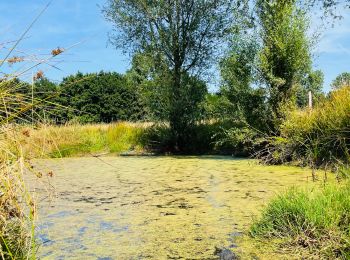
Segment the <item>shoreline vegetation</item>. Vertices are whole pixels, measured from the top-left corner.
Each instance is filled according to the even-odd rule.
[[[267,146],[273,145],[273,156],[280,159],[271,162],[260,158],[260,162],[271,164],[289,164],[309,167],[311,172],[315,173],[316,185],[310,190],[299,187],[295,187],[286,192],[279,195],[267,204],[260,217],[254,220],[245,240],[252,244],[255,250],[268,241],[273,241],[270,250],[278,250],[278,248],[311,257],[340,258],[348,257],[350,248],[348,243],[349,235],[349,205],[347,156],[340,152],[347,147],[347,139],[342,139],[346,142],[339,142],[341,134],[346,134],[347,127],[349,87],[345,87],[333,93],[311,111],[307,109],[293,112],[282,125],[280,137],[271,138],[272,142],[264,141]],[[56,158],[90,156],[101,156],[109,154],[120,155],[171,155],[171,149],[168,150],[169,126],[165,124],[123,122],[107,124],[87,124],[49,125],[39,123],[34,125],[22,124],[7,125],[3,127],[2,138],[2,147],[16,158],[22,158],[27,161],[34,158]],[[233,124],[210,121],[205,123],[198,124],[199,133],[196,141],[200,142],[201,150],[196,147],[196,142],[191,143],[194,147],[194,151],[203,151],[198,154],[224,154],[228,151],[242,150],[243,145],[246,151],[254,151],[253,146],[263,141],[238,142],[247,139],[242,131],[240,139],[234,136],[234,141],[228,142],[227,136],[232,137],[230,133],[225,137],[225,142],[220,141]],[[324,156],[312,157],[305,154],[312,154],[315,143],[319,149],[329,150],[331,147],[335,151],[327,162]],[[6,243],[12,243],[10,237],[5,237]],[[317,168],[323,168],[325,174],[317,170]],[[266,158],[271,159],[271,154],[267,153]],[[318,128],[322,132],[315,134]],[[220,130],[222,135],[216,135]],[[320,164],[320,158],[324,158]]]
[[[316,170],[317,180],[311,188],[295,187],[279,195],[267,204],[260,217],[254,220],[246,238],[242,238],[244,243],[251,243],[254,251],[268,241],[274,241],[269,249],[273,253],[279,247],[287,250],[281,255],[288,254],[289,249],[292,255],[302,254],[311,257],[341,258],[347,256],[349,251],[348,236],[349,217],[350,208],[348,192],[350,189],[347,181],[338,179],[338,185],[332,173]],[[20,127],[16,134],[21,136],[15,138],[21,145],[24,157],[31,158],[52,158],[102,156],[109,154],[120,155],[143,155],[156,153],[147,151],[144,137],[148,130],[155,126],[151,123],[139,123],[122,122],[111,124],[53,126],[41,125],[34,129],[27,126]],[[158,151],[157,155],[167,155]],[[312,181],[311,176],[312,168],[310,168],[310,181]]]
[[[300,251],[304,257],[323,259],[348,259],[350,256],[350,242],[349,238],[350,214],[350,189],[349,180],[341,183],[334,183],[330,182],[322,184],[312,188],[294,187],[272,199],[263,210],[260,218],[254,222],[250,229],[249,233],[251,237],[264,241],[277,240],[280,247],[294,251]]]
[[[65,48],[59,47],[44,55],[27,54],[18,48],[34,24],[50,5],[51,0],[17,40],[0,42],[0,51],[3,57],[0,63],[0,256],[3,259],[35,259],[38,246],[35,239],[35,220],[37,216],[37,206],[31,192],[27,190],[24,175],[29,174],[40,179],[43,175],[32,168],[31,160],[37,158],[60,158],[78,156],[100,156],[105,154],[128,155],[156,154],[165,155],[182,155],[226,154],[237,156],[258,158],[261,163],[272,165],[286,164],[309,167],[315,186],[311,190],[296,187],[278,196],[267,204],[260,217],[253,221],[249,233],[251,239],[265,243],[276,240],[271,250],[293,250],[308,258],[345,259],[350,257],[350,198],[348,180],[350,173],[350,73],[338,75],[329,94],[322,93],[324,73],[313,68],[312,51],[318,38],[309,34],[312,20],[308,18],[314,8],[323,7],[325,14],[334,15],[333,9],[340,5],[335,1],[309,1],[305,5],[298,1],[258,0],[247,3],[230,0],[186,1],[181,5],[179,1],[107,0],[101,10],[106,20],[114,26],[109,41],[132,56],[130,69],[124,74],[105,72],[84,74],[79,72],[55,83],[46,78],[41,68],[46,65],[56,68],[57,63],[51,61],[78,44]],[[209,91],[209,81],[206,74],[220,74],[220,82],[215,93]],[[323,177],[318,169],[327,172]]]
[[[342,153],[348,146],[348,140],[343,136],[347,134],[349,104],[348,100],[350,87],[345,87],[332,94],[311,111],[307,109],[293,112],[282,125],[280,137],[272,138],[273,142],[266,142],[267,147],[273,145],[273,152],[265,155],[268,160],[259,160],[269,164],[290,164],[309,167],[316,182],[315,186],[309,190],[299,187],[295,187],[279,195],[267,204],[260,217],[254,221],[248,235],[257,240],[257,244],[270,240],[277,241],[275,246],[289,250],[295,250],[311,257],[342,258],[349,256],[349,221],[350,217],[349,184],[346,180],[348,173],[347,163],[348,159],[347,154]],[[120,155],[174,155],[168,146],[169,134],[169,126],[165,124],[120,122],[108,124],[84,124],[52,125],[38,124],[33,126],[23,125],[7,125],[2,136],[2,142],[6,150],[17,158],[23,158],[27,160],[34,158],[57,158],[87,156],[101,156],[109,154]],[[216,135],[220,128],[222,134],[227,133],[220,121],[197,124],[197,139],[191,143],[194,151],[202,151],[196,154],[224,154],[228,151],[242,150],[242,145],[254,145],[257,141],[238,143],[236,139],[232,142],[220,142],[221,135]],[[323,154],[330,151],[332,156],[326,158]],[[316,170],[316,168],[323,168],[325,174]],[[246,151],[255,150],[251,147],[245,147]],[[326,171],[333,171],[335,178]],[[315,146],[321,150],[315,152]],[[243,137],[237,140],[247,140]]]

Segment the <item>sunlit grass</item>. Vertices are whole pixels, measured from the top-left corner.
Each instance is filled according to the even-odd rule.
[[[25,126],[16,130],[16,140],[20,142],[25,156],[29,158],[67,157],[87,155],[88,156],[109,153],[113,153],[118,154],[129,151],[140,152],[144,151],[143,135],[149,124],[140,123],[118,122],[120,123],[105,124],[78,125],[78,124],[62,126],[40,125],[35,129]],[[14,148],[13,143],[7,144],[14,153],[17,152]]]
[[[32,89],[34,81],[44,77],[43,72],[37,67],[43,64],[49,65],[50,60],[59,54],[53,53],[46,55],[32,55],[18,49],[19,45],[25,38],[30,29],[49,6],[51,2],[48,3],[33,20],[24,31],[19,38],[12,41],[0,42],[0,157],[0,259],[36,259],[37,246],[35,236],[35,222],[37,214],[36,207],[36,202],[28,188],[25,181],[25,174],[32,174],[40,178],[40,174],[35,172],[31,166],[29,158],[24,156],[22,143],[17,130],[21,129],[20,124],[29,124],[34,125],[40,120],[37,116],[34,108],[41,108],[48,100],[39,100],[31,93],[24,92],[23,87],[29,84],[19,79],[25,78],[32,83]],[[29,139],[29,133],[23,130],[22,135]]]
[[[350,255],[350,182],[339,184],[328,184],[324,187],[308,189],[292,188],[287,192],[280,195],[271,201],[263,212],[261,218],[252,225],[250,233],[254,237],[260,237],[268,240],[277,238],[285,242],[284,247],[290,246],[309,251],[310,254],[320,259],[348,259]]]
[[[340,166],[347,166],[350,162],[350,156],[349,152],[350,146],[350,87],[344,87],[336,91],[331,92],[329,97],[312,109],[298,110],[289,113],[286,120],[282,123],[280,136],[272,138],[270,144],[262,154],[267,154],[265,161],[272,162],[282,163],[290,161],[294,161],[314,167],[322,167],[335,169]]]

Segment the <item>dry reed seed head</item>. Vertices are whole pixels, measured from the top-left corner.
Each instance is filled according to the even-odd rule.
[[[29,137],[30,137],[30,132],[27,128],[26,130],[23,130],[22,133],[24,136]]]
[[[29,204],[30,208],[30,212],[32,216],[35,216],[36,212],[36,207],[34,202],[32,201],[30,201]]]
[[[34,201],[32,200],[29,201],[29,206],[32,207],[36,206],[35,205]]]
[[[41,70],[40,70],[34,75],[33,80],[35,81],[40,79],[44,77],[44,72]]]
[[[43,174],[41,172],[37,172],[36,176],[39,178],[42,178]]]
[[[14,56],[14,57],[7,59],[7,62],[10,64],[18,63],[24,61],[24,58],[22,57]]]
[[[54,174],[51,170],[50,173],[49,171],[47,175],[52,178],[54,175]]]
[[[52,56],[56,56],[64,52],[64,49],[63,48],[57,47],[57,48],[52,50],[51,52]]]

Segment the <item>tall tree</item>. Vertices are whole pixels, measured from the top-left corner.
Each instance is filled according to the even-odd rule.
[[[331,85],[332,89],[338,89],[344,86],[350,86],[350,73],[348,72],[343,72],[334,79]]]
[[[149,53],[137,53],[132,57],[131,68],[127,71],[126,76],[130,85],[138,89],[141,94],[140,96],[147,112],[147,119],[156,122],[158,121],[163,122],[168,120],[169,102],[169,69],[163,60],[158,59],[155,67],[155,61]]]
[[[169,111],[168,118],[174,141],[173,146],[180,149],[186,142],[188,128],[195,122],[196,118],[190,116],[187,112],[192,110],[188,106],[194,104],[190,102],[184,102],[189,96],[187,85],[191,83],[187,75],[197,72],[201,72],[217,57],[217,53],[224,45],[222,41],[231,27],[233,10],[231,8],[234,0],[150,0],[107,0],[103,12],[108,21],[114,24],[114,33],[110,38],[117,48],[123,48],[129,53],[142,52],[148,52],[156,62],[159,58],[165,61],[169,70]]]
[[[295,103],[295,95],[296,87],[311,69],[310,39],[307,36],[308,23],[304,11],[297,6],[296,0],[257,0],[258,15],[261,26],[261,35],[263,43],[263,47],[260,56],[260,69],[262,77],[268,87],[270,98],[269,98],[276,122],[278,124],[279,119],[283,117],[283,110],[285,105],[291,102]]]
[[[258,39],[256,39],[256,35],[253,31],[250,35],[240,33],[233,37],[228,55],[220,62],[220,70],[223,83],[220,89],[220,93],[229,100],[231,109],[230,114],[237,120],[245,121],[249,126],[266,132],[268,125],[268,117],[269,113],[268,106],[266,103],[266,91],[262,88],[253,87],[253,85],[256,81],[257,55],[259,48]]]

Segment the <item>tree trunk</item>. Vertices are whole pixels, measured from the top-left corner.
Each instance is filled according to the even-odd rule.
[[[175,152],[179,152],[182,150],[184,143],[184,127],[183,108],[181,105],[181,67],[177,64],[175,64],[172,83],[171,90],[171,99],[172,105],[171,103],[170,120],[170,128],[173,140],[172,144]]]

